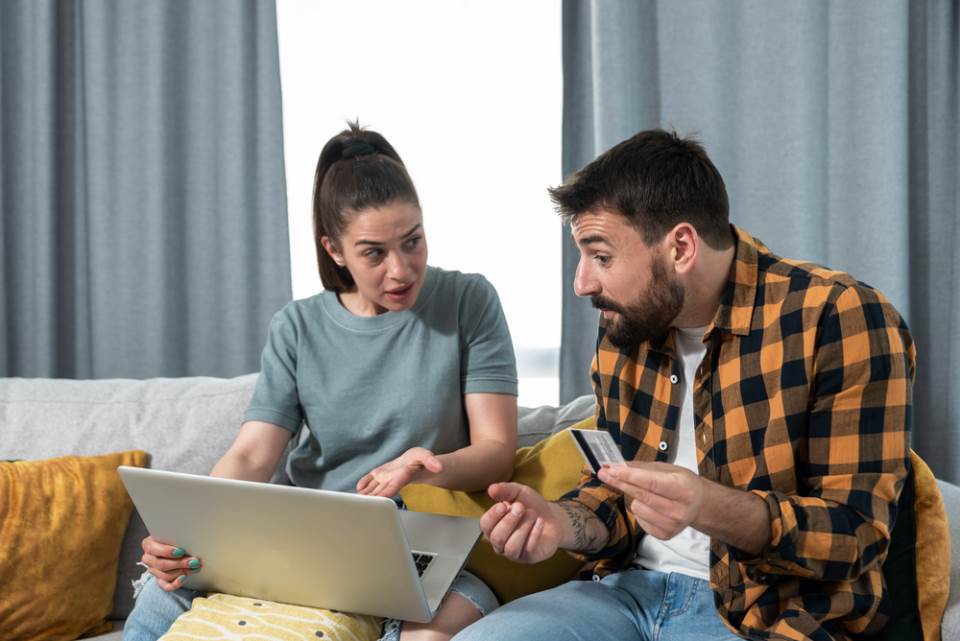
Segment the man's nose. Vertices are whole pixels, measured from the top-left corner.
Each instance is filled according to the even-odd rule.
[[[577,296],[585,297],[586,296],[592,296],[600,292],[599,283],[589,265],[581,258],[577,266],[574,279],[574,290]]]

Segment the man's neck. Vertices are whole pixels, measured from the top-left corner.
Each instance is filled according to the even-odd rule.
[[[701,327],[710,324],[716,314],[728,282],[735,257],[736,246],[732,245],[729,249],[715,250],[707,248],[699,254],[697,263],[693,270],[685,280],[685,300],[683,308],[673,323],[675,327]]]

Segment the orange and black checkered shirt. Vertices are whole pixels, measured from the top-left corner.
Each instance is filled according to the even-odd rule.
[[[705,335],[706,354],[692,383],[698,474],[713,481],[763,497],[770,511],[772,541],[758,557],[711,540],[710,579],[720,617],[739,635],[757,639],[848,639],[850,634],[876,631],[886,619],[878,610],[884,588],[881,566],[890,540],[899,493],[907,475],[915,349],[906,323],[881,293],[846,274],[776,256],[755,238],[734,227],[736,256],[722,302]],[[632,349],[618,350],[606,339],[602,320],[591,374],[598,400],[597,423],[616,438],[626,460],[665,461],[677,445],[677,428],[683,397],[681,362],[674,357],[674,332]],[[619,492],[601,484],[595,476],[585,476],[578,489],[564,497],[589,507],[611,531],[608,547],[591,557],[585,572],[603,574],[629,566],[642,533]]]

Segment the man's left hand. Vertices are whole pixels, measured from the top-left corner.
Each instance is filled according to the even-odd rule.
[[[602,482],[625,493],[627,506],[634,515],[645,532],[661,540],[671,539],[685,528],[694,524],[699,516],[704,502],[705,488],[703,479],[689,469],[679,466],[660,462],[648,463],[632,463],[606,466],[597,474]]]

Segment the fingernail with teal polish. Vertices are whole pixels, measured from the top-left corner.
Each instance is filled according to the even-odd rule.
[[[187,578],[186,575],[182,575],[177,578],[177,582],[180,584],[183,584]]]
[[[173,558],[179,558],[185,555],[185,550],[182,548],[178,547],[173,550],[172,554]]]
[[[198,570],[200,568],[201,564],[199,560],[197,559],[191,559],[188,563],[189,567],[194,570]]]

